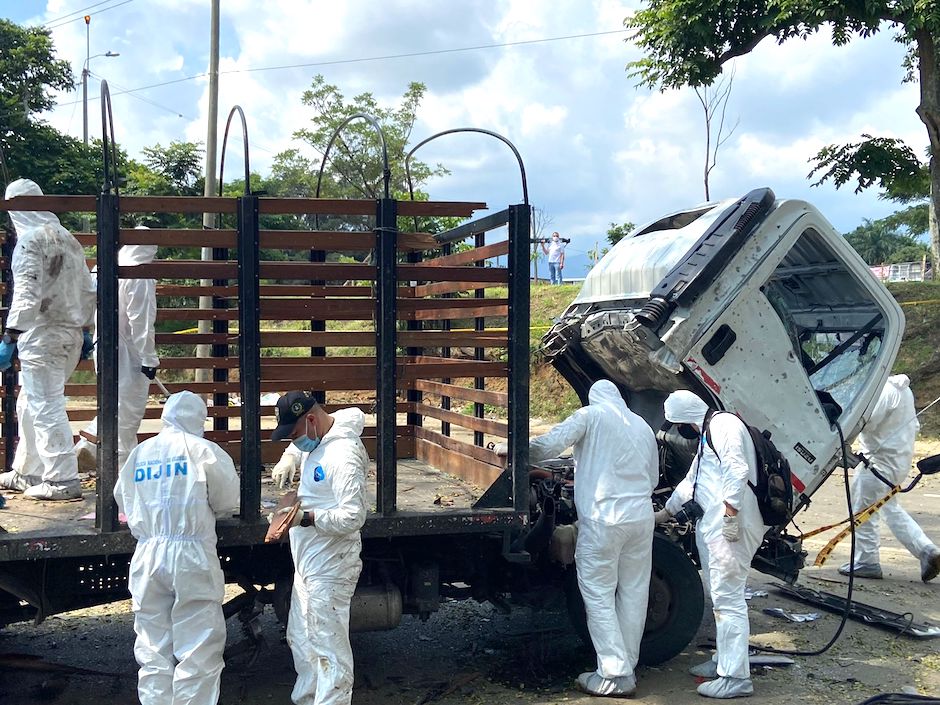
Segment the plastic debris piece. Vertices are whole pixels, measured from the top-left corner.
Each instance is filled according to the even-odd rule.
[[[768,591],[764,590],[757,589],[753,589],[749,586],[746,586],[745,591],[745,600],[749,600],[756,597],[768,597],[769,595]]]
[[[820,618],[820,614],[815,612],[811,613],[795,613],[783,608],[764,608],[763,613],[773,616],[781,617],[793,622],[800,623],[814,621]]]

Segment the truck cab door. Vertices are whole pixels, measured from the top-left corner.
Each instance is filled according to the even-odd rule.
[[[842,450],[836,423],[849,441],[858,433],[873,406],[894,362],[903,330],[903,314],[894,299],[842,237],[812,207],[804,208],[772,251],[766,254],[740,292],[692,344],[682,364],[705,385],[723,407],[739,413],[752,425],[771,431],[774,442],[790,463],[795,490],[803,503],[825,480]]]

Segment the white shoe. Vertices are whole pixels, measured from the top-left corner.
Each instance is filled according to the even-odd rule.
[[[93,474],[97,472],[97,447],[86,439],[82,438],[75,446],[75,451],[78,464],[78,471],[81,473]]]
[[[634,676],[624,676],[613,678],[605,678],[595,671],[582,673],[577,679],[577,685],[583,692],[600,697],[609,697],[628,698],[634,696],[636,689],[636,682]]]
[[[52,484],[48,482],[44,482],[30,487],[24,491],[23,496],[32,500],[62,501],[78,499],[83,497],[79,480],[58,484]]]
[[[716,679],[703,683],[698,687],[697,692],[704,697],[719,699],[726,699],[751,696],[754,691],[751,679],[747,678],[719,677]]]
[[[21,475],[17,472],[13,470],[0,474],[0,489],[3,489],[15,492],[24,492],[32,486],[40,481],[36,478],[32,478],[28,476]]]
[[[689,668],[689,673],[694,676],[710,679],[716,678],[718,677],[717,666],[717,661],[710,659],[707,661]]]

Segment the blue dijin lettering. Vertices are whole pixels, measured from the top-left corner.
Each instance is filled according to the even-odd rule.
[[[174,476],[183,475],[187,475],[188,469],[188,465],[187,461],[181,462],[183,463],[177,462],[175,463]]]
[[[159,479],[162,475],[162,470],[163,466],[161,464],[159,467],[158,465],[156,472],[152,475],[152,479]]]
[[[134,482],[140,482],[145,479],[145,472],[143,467],[139,467],[135,469],[135,475]]]

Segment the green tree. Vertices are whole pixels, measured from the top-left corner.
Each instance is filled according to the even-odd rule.
[[[871,265],[902,262],[919,261],[928,248],[914,237],[901,231],[895,222],[889,218],[872,221],[866,219],[861,226],[846,235],[846,239],[866,262]]]
[[[763,40],[771,38],[780,43],[795,37],[806,38],[826,27],[831,28],[833,43],[839,47],[856,37],[867,38],[886,27],[898,30],[898,40],[908,45],[906,64],[908,80],[918,80],[921,99],[916,111],[926,128],[930,146],[929,173],[931,208],[931,246],[936,258],[940,249],[940,234],[936,226],[936,215],[940,210],[940,51],[940,5],[930,0],[923,2],[883,0],[850,1],[784,0],[650,0],[645,8],[625,20],[626,26],[634,30],[634,40],[645,53],[644,58],[630,64],[631,74],[643,84],[664,89],[713,84],[726,62],[750,52]]]
[[[302,98],[302,103],[312,109],[311,126],[295,131],[294,137],[305,142],[320,154],[324,153],[336,129],[347,119],[358,112],[373,116],[381,126],[384,134],[390,167],[390,190],[393,196],[407,197],[408,189],[404,160],[410,147],[409,141],[426,88],[424,84],[415,82],[410,83],[399,104],[393,107],[384,107],[378,103],[372,93],[366,92],[347,100],[337,86],[327,83],[322,75],[317,75]],[[346,126],[333,144],[324,172],[321,197],[377,199],[383,195],[383,165],[380,141],[373,127],[364,120],[356,120]],[[441,164],[431,166],[418,160],[410,160],[410,168],[415,198],[426,197],[423,187],[431,178],[449,173]],[[298,176],[292,167],[307,166],[294,149],[283,154],[287,174]],[[330,218],[333,227],[362,227],[363,219],[344,219],[342,223]],[[432,232],[442,229],[442,225],[431,220],[420,219],[418,229]],[[295,178],[289,183],[315,189],[316,174],[320,164],[315,165],[312,182]],[[401,226],[408,229],[415,227],[413,222]]]
[[[81,141],[63,134],[42,122],[41,114],[55,106],[54,91],[71,91],[74,87],[69,62],[56,59],[49,30],[39,27],[25,28],[7,20],[0,19],[0,150],[5,168],[1,172],[4,182],[22,177],[33,179],[48,193],[96,193],[100,175],[100,148],[85,147]],[[78,225],[65,218],[66,225],[72,227]]]
[[[636,228],[633,222],[627,222],[619,224],[611,222],[606,235],[607,239],[611,246],[615,245],[622,239],[631,233]]]

